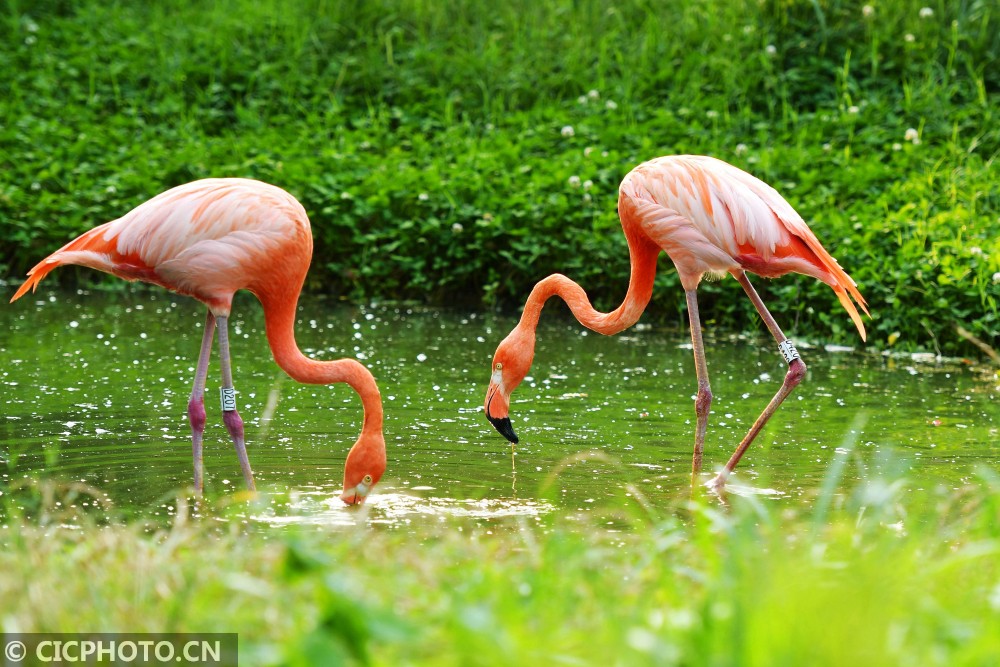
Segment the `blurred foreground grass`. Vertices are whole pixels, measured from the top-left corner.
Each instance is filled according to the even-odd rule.
[[[874,480],[841,495],[833,479],[809,506],[732,496],[728,507],[712,497],[681,503],[665,516],[651,516],[637,504],[612,509],[613,526],[561,510],[539,521],[434,519],[386,528],[367,525],[361,513],[356,528],[271,529],[240,520],[239,504],[211,507],[198,519],[179,502],[172,523],[106,520],[84,487],[60,488],[48,482],[27,491],[37,501],[29,517],[6,499],[7,516],[0,530],[0,631],[239,631],[241,665],[760,665],[942,665],[995,665],[1000,657],[1000,478],[986,469],[964,488],[916,490],[902,480]]]

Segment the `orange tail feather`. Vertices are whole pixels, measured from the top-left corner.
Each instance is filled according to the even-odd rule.
[[[842,285],[837,285],[833,288],[839,300],[850,316],[857,328],[863,341],[866,341],[866,331],[857,308],[851,298],[853,296],[865,314],[870,316],[864,300],[856,288],[851,285],[851,296],[849,296],[847,291]]]
[[[51,271],[61,264],[58,260],[46,259],[37,265],[28,272],[28,278],[20,287],[9,302],[14,302],[28,292],[29,288],[33,292],[37,288],[37,284]]]
[[[833,288],[840,302],[847,311],[858,330],[863,341],[866,341],[866,332],[859,313],[858,308],[870,317],[866,302],[857,287],[854,281],[839,264],[822,246],[816,238],[812,236],[803,238],[806,244],[830,277],[821,279]]]
[[[57,267],[64,264],[75,264],[80,263],[70,258],[61,257],[62,253],[70,251],[87,250],[96,252],[111,253],[115,248],[114,241],[103,238],[105,229],[110,223],[105,223],[86,232],[73,240],[40,262],[28,272],[28,278],[20,287],[10,301],[15,301],[28,292],[29,288],[33,291],[37,288],[37,284],[50,272]]]

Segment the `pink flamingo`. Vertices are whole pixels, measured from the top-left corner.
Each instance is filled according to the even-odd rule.
[[[364,412],[362,432],[346,458],[342,499],[349,504],[361,503],[384,473],[386,461],[381,397],[372,374],[353,358],[322,362],[305,357],[296,344],[293,331],[298,300],[312,255],[312,238],[307,213],[296,199],[279,187],[248,179],[204,179],[173,188],[144,203],[122,217],[88,231],[36,265],[11,301],[18,299],[57,266],[71,264],[94,268],[130,281],[142,280],[197,299],[207,305],[208,313],[188,411],[192,432],[195,492],[201,494],[203,487],[202,443],[206,417],[203,398],[214,329],[218,330],[222,386],[221,390],[223,421],[232,439],[247,486],[254,492],[255,485],[245,446],[243,422],[236,408],[229,348],[228,323],[234,292],[245,288],[259,298],[265,313],[266,333],[274,359],[285,372],[298,382],[314,384],[347,383],[361,396]]]
[[[647,161],[631,171],[620,184],[618,211],[629,249],[631,273],[625,301],[611,313],[596,312],[580,285],[557,273],[542,279],[531,291],[518,324],[497,348],[484,407],[487,418],[511,443],[519,442],[509,419],[509,396],[525,377],[533,361],[536,329],[543,303],[554,294],[563,299],[581,324],[603,335],[615,334],[635,324],[651,298],[659,252],[666,252],[677,269],[686,295],[698,388],[695,406],[697,419],[692,467],[693,474],[700,472],[708,417],[712,400],[695,289],[703,277],[731,274],[742,286],[776,341],[788,368],[783,383],[711,485],[721,489],[742,455],[781,403],[801,381],[807,369],[792,343],[785,337],[746,276],[747,271],[769,278],[793,272],[812,276],[831,286],[865,340],[865,330],[854,302],[868,315],[866,304],[855,283],[824,248],[800,216],[773,188],[742,170],[720,160],[704,156],[666,156]]]

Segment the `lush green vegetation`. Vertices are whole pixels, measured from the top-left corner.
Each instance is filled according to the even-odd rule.
[[[626,172],[644,159],[671,153],[710,153],[751,171],[782,191],[859,283],[873,310],[873,344],[976,354],[952,329],[957,323],[994,346],[1000,334],[1000,194],[995,165],[1000,148],[1000,13],[991,0],[753,0],[460,2],[456,0],[129,2],[121,0],[4,0],[0,15],[0,273],[13,279],[67,239],[173,185],[208,176],[247,176],[280,184],[302,200],[313,221],[317,249],[309,288],[346,299],[415,299],[433,303],[515,308],[538,278],[558,270],[583,283],[599,307],[614,306],[624,293],[629,269],[615,211],[617,185]],[[208,507],[196,518],[182,499],[166,499],[172,518],[127,516],[102,507],[102,491],[45,479],[13,489],[7,474],[0,479],[0,631],[240,631],[245,664],[504,665],[527,663],[629,665],[994,665],[1000,655],[1000,479],[987,470],[959,489],[915,488],[903,478],[869,479],[846,492],[836,469],[807,502],[683,500],[664,516],[633,500],[586,514],[562,508],[538,521],[431,519],[416,528],[270,529],[243,520],[246,504]],[[761,286],[778,319],[802,337],[856,340],[850,323],[825,285],[791,277]],[[705,284],[702,314],[709,326],[746,328],[752,312],[734,283]],[[666,258],[650,318],[684,324],[683,298]],[[66,269],[49,280],[97,282],[97,275]]]
[[[729,510],[712,500],[679,501],[670,515],[653,517],[637,502],[526,521],[436,520],[391,529],[296,530],[244,525],[229,507],[213,507],[195,520],[186,504],[170,500],[172,521],[117,523],[84,488],[41,484],[6,496],[7,517],[0,531],[0,592],[4,631],[239,631],[242,665],[505,665],[528,664],[605,665],[919,665],[924,666],[995,665],[1000,653],[1000,478],[986,472],[960,490],[918,490],[902,479],[874,480],[842,495],[836,465],[808,509],[792,509],[787,503],[735,497]]]
[[[72,236],[176,184],[206,176],[239,175],[277,182],[300,198],[312,217],[317,244],[311,288],[351,299],[402,299],[515,307],[538,278],[558,269],[580,281],[601,307],[613,307],[623,295],[629,269],[615,211],[617,184],[641,160],[669,153],[705,153],[731,161],[775,185],[795,205],[861,286],[873,309],[873,343],[968,352],[950,324],[958,322],[987,342],[998,338],[999,196],[994,164],[1000,145],[1000,15],[987,0],[890,0],[865,7],[863,1],[506,2],[487,8],[475,2],[412,0],[282,2],[234,0],[174,3],[6,1],[0,17],[0,269],[13,278]],[[854,340],[853,329],[827,288],[809,279],[787,278],[765,286],[777,315],[801,336]],[[753,316],[731,281],[704,288],[707,323],[743,329]],[[666,261],[650,318],[684,323],[676,277]],[[101,279],[63,270],[61,281]]]

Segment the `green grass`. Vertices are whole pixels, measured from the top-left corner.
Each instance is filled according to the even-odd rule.
[[[316,249],[309,289],[348,300],[415,299],[436,304],[516,308],[537,279],[558,270],[583,283],[599,307],[613,307],[624,295],[628,266],[615,212],[617,185],[628,170],[645,159],[669,153],[709,153],[749,170],[782,191],[856,280],[873,307],[872,344],[976,354],[951,328],[958,323],[996,347],[1000,332],[1000,192],[995,167],[1000,145],[1000,12],[986,0],[884,0],[866,17],[863,1],[829,0],[499,2],[376,0],[365,2],[233,0],[162,3],[4,0],[0,16],[0,272],[13,280],[69,238],[176,184],[207,176],[246,176],[278,183],[302,200],[313,221]],[[651,516],[635,504],[606,509],[614,527],[561,510],[539,522],[446,520],[408,529],[274,530],[244,527],[235,507],[211,507],[197,520],[179,503],[175,522],[95,512],[85,489],[46,482],[19,491],[0,486],[0,631],[239,631],[244,664],[503,665],[995,665],[1000,659],[1000,480],[985,472],[960,490],[913,489],[903,479],[872,480],[847,493],[833,480],[806,502],[678,502],[670,515]],[[788,277],[760,287],[778,320],[800,336],[855,341],[850,323],[825,285]],[[702,314],[709,326],[743,329],[754,317],[732,281],[704,285]],[[665,259],[649,318],[684,325],[683,303],[676,276]],[[99,282],[95,275],[66,268],[49,278],[66,284]]]
[[[518,308],[534,281],[557,269],[582,282],[601,308],[616,305],[624,293],[628,266],[615,212],[617,183],[632,166],[657,154],[712,153],[751,171],[782,191],[861,286],[873,309],[872,344],[977,355],[949,326],[958,322],[980,338],[997,345],[1000,239],[994,232],[1000,212],[995,162],[1000,145],[1000,17],[993,2],[878,1],[868,17],[861,1],[555,2],[516,0],[486,9],[477,3],[382,0],[364,3],[225,0],[211,3],[27,2],[8,0],[0,9],[0,270],[13,279],[72,236],[176,184],[207,176],[249,176],[281,184],[302,200],[313,221],[317,249],[309,288],[347,299],[416,299],[433,304]],[[851,325],[826,287],[807,278],[785,278],[762,286],[778,318],[801,336],[856,341]],[[710,326],[744,329],[756,317],[729,282],[705,286],[703,315]],[[674,272],[666,260],[649,318],[684,325],[683,302]],[[65,283],[101,280],[82,271],[63,270],[54,278]],[[570,176],[593,185],[574,189]],[[912,127],[920,143],[905,138]]]
[[[994,665],[1000,656],[1000,478],[986,471],[959,490],[916,490],[903,479],[875,480],[841,493],[832,467],[830,484],[810,503],[733,498],[729,508],[712,499],[678,502],[666,516],[650,516],[637,504],[597,508],[587,515],[561,510],[538,521],[431,520],[387,528],[272,530],[246,527],[231,507],[211,507],[201,519],[190,518],[187,506],[177,502],[174,521],[120,523],[92,510],[84,490],[40,486],[30,516],[15,512],[0,530],[0,597],[5,601],[0,631],[77,631],[240,632],[241,665],[507,665],[531,663],[565,665],[922,665]]]

